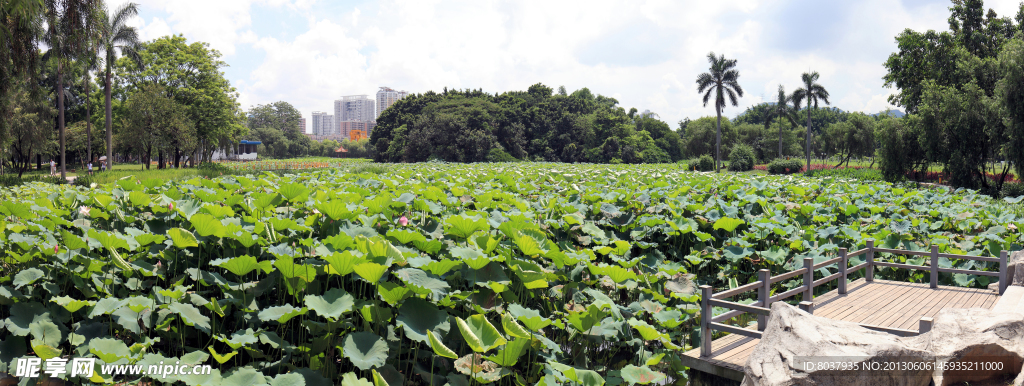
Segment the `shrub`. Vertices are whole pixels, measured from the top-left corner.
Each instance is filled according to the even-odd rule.
[[[77,186],[88,188],[90,188],[92,183],[94,182],[93,177],[91,176],[78,176],[72,183],[72,185]]]
[[[648,164],[654,164],[671,163],[671,158],[668,153],[663,150],[659,147],[655,146],[651,146],[643,151],[641,154],[641,158],[643,159],[643,163]]]
[[[1007,182],[1003,184],[1001,192],[1000,192],[1002,197],[1018,197],[1024,195],[1024,183],[1018,182]]]
[[[696,160],[692,160],[689,164],[689,168],[692,170],[704,172],[709,171],[713,171],[715,168],[715,163],[713,159],[710,155],[703,155]]]
[[[790,174],[802,171],[804,166],[802,161],[797,159],[788,160],[782,159],[775,159],[769,164],[767,169],[770,174]]]
[[[488,162],[496,163],[505,162],[515,162],[519,160],[517,159],[502,149],[497,147],[493,147],[489,152],[486,158]]]
[[[756,159],[753,149],[749,145],[743,144],[736,144],[730,152],[728,170],[733,171],[748,171],[753,169]]]

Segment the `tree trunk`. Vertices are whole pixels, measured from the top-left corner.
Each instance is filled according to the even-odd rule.
[[[717,105],[717,100],[716,103],[717,124],[716,141],[716,173],[720,173],[721,165],[720,155],[721,139],[721,109]]]
[[[780,123],[779,130],[779,148],[778,157],[780,160],[783,156],[783,140],[782,135],[783,137],[782,127]]]
[[[161,149],[159,150],[158,151],[158,169],[163,169],[165,165],[164,162],[163,150]]]
[[[64,98],[62,66],[59,62],[58,58],[57,75],[58,84],[57,87],[59,118],[58,116],[59,139],[60,149],[61,171],[61,178],[66,179],[65,134],[65,121]]]
[[[111,89],[110,82],[111,76],[109,64],[108,63],[105,78],[105,119],[106,141],[106,155],[107,157],[106,162],[107,170],[112,170],[113,163],[112,142],[112,132],[111,123],[112,119],[111,94]]]
[[[806,136],[806,154],[807,166],[805,171],[811,171],[811,164],[810,141],[810,132],[811,122],[810,101],[808,100],[808,113]],[[807,89],[810,90],[810,88]]]
[[[87,153],[86,162],[91,163],[93,158],[92,157],[91,149],[92,145],[91,134],[91,101],[89,96],[90,92],[90,86],[91,80],[88,73],[88,68],[86,71],[85,79],[86,83],[85,88],[86,99],[87,115]]]
[[[180,149],[176,147],[174,151],[174,168],[179,170],[180,166],[180,160],[181,156]]]

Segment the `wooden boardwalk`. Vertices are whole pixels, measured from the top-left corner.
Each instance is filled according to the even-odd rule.
[[[931,289],[929,283],[911,283],[877,280],[868,283],[862,278],[847,284],[847,294],[841,294],[835,290],[814,298],[813,314],[817,316],[875,326],[907,330],[916,330],[921,317],[934,317],[940,310],[948,308],[992,308],[1000,296],[998,292],[986,289],[939,286]],[[711,357],[701,357],[699,348],[686,352],[682,358],[684,365],[703,372],[738,381],[742,380],[744,364],[760,339],[734,334],[712,341],[713,348]],[[748,328],[756,331],[756,326]]]

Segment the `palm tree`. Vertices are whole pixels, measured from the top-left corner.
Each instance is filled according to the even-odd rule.
[[[45,9],[44,14],[47,24],[47,28],[43,38],[49,49],[44,55],[44,59],[55,60],[57,72],[57,87],[55,91],[58,98],[58,121],[61,167],[61,177],[66,179],[66,166],[65,115],[64,98],[65,92],[63,74],[74,60],[80,57],[85,49],[88,35],[95,26],[95,21],[93,9],[99,4],[100,0],[45,0]]]
[[[717,120],[716,149],[716,172],[720,174],[721,164],[721,114],[726,105],[726,95],[733,106],[738,106],[737,97],[743,97],[743,91],[738,82],[739,72],[735,69],[736,59],[726,60],[723,55],[718,57],[712,52],[708,54],[708,59],[711,65],[710,72],[700,74],[697,79],[698,93],[704,93],[703,100],[705,108],[714,93]]]
[[[120,49],[121,54],[133,60],[141,68],[141,60],[139,52],[141,46],[136,28],[126,25],[127,21],[138,14],[137,4],[132,1],[123,5],[110,14],[104,16],[100,30],[100,43],[102,51],[101,58],[104,68],[105,117],[107,166],[109,171],[113,164],[112,145],[112,131],[111,124],[112,120],[111,89],[112,67],[117,58],[117,50]]]
[[[86,159],[88,163],[92,163],[92,146],[91,125],[92,121],[91,104],[91,73],[98,70],[98,55],[100,47],[100,28],[95,28],[90,30],[85,42],[86,46],[86,55],[80,62],[84,69],[84,82],[87,112],[86,113],[87,155]],[[93,9],[94,15],[92,16],[96,21],[100,21],[103,16],[101,9],[98,7]]]
[[[801,104],[805,99],[807,104],[806,150],[807,172],[811,169],[810,135],[811,117],[811,106],[816,109],[820,100],[827,105],[831,103],[828,101],[829,93],[825,88],[816,82],[819,77],[819,73],[815,71],[810,73],[802,73],[802,80],[804,87],[796,89],[792,96],[795,108],[799,110]]]
[[[778,95],[774,106],[771,106],[767,112],[765,123],[765,129],[767,130],[773,120],[780,119],[785,119],[795,126],[796,126],[796,116],[797,112],[795,108],[788,104],[793,100],[793,96],[787,96],[782,85],[778,85]],[[783,132],[780,124],[779,141],[779,158],[781,158],[783,153],[782,142]]]

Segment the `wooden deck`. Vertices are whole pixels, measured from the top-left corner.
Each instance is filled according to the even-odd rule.
[[[847,293],[839,296],[837,290],[815,297],[813,315],[828,318],[878,326],[911,330],[916,330],[922,316],[934,317],[943,308],[991,308],[999,298],[998,292],[986,289],[951,287],[940,286],[934,289],[927,283],[910,283],[878,280],[868,283],[862,278],[848,284]],[[713,341],[711,357],[701,357],[699,348],[686,352],[682,358],[684,365],[703,372],[738,381],[742,380],[744,363],[760,339],[731,334]]]

